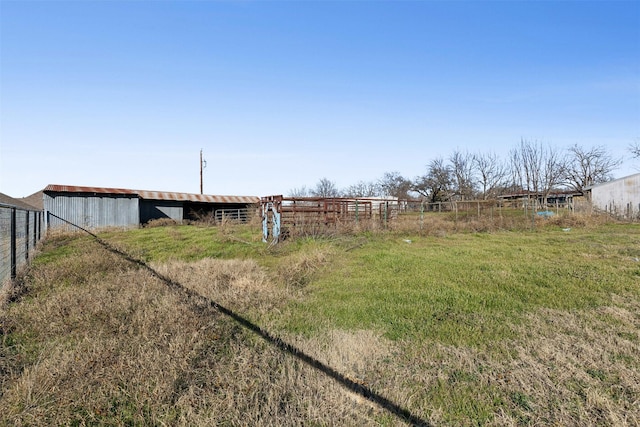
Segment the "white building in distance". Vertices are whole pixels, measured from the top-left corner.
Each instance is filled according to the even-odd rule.
[[[609,213],[617,217],[628,219],[640,219],[640,173],[625,177],[590,187],[591,197],[591,201],[594,209]]]

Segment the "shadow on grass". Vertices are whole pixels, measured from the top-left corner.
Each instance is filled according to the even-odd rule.
[[[344,375],[294,346],[286,342],[237,313],[163,275],[154,269],[142,260],[136,258],[106,242],[93,233],[54,214],[49,212],[50,215],[75,227],[91,236],[106,249],[143,268],[163,282],[170,288],[181,295],[186,303],[196,308],[209,307],[228,316],[247,329],[253,332],[278,349],[289,354],[333,379],[347,389],[363,397],[406,422],[416,426],[431,426],[432,424],[366,386],[349,379]]]

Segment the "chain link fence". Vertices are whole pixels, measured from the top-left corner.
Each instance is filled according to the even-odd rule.
[[[38,210],[31,210],[16,206],[0,204],[0,285],[7,281],[15,279],[18,270],[28,262],[35,249],[37,244],[44,236],[43,212]]]

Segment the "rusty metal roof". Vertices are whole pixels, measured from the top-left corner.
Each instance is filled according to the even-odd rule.
[[[249,196],[214,195],[209,195],[186,193],[147,191],[135,191],[142,199],[153,200],[160,200],[183,201],[209,203],[221,203],[252,204],[259,203],[259,197]]]
[[[136,191],[131,189],[111,188],[94,187],[78,186],[58,185],[54,185],[50,184],[43,190],[46,192],[58,192],[81,193],[111,194],[117,194],[130,195],[134,196],[137,195]]]
[[[84,193],[128,195],[139,198],[149,200],[186,201],[191,202],[212,203],[245,204],[254,204],[259,203],[260,197],[250,196],[208,195],[187,193],[152,191],[115,188],[92,187],[57,185],[49,185],[43,191],[48,192]]]

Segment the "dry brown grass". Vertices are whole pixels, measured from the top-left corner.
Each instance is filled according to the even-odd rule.
[[[609,425],[613,426],[636,425],[640,423],[640,318],[640,306],[636,300],[618,301],[619,306],[603,307],[592,313],[568,313],[551,310],[544,310],[530,317],[529,325],[521,328],[522,338],[512,343],[510,356],[507,360],[494,367],[486,379],[503,389],[511,391],[513,395],[523,396],[523,401],[514,401],[514,414],[501,413],[495,420],[495,425],[517,425],[518,417],[529,420],[533,424],[575,425],[592,426]],[[601,316],[614,317],[619,324],[616,333],[611,333],[610,322],[601,320]]]
[[[497,426],[537,425],[588,426],[640,426],[640,311],[640,305],[636,299],[616,297],[614,305],[577,313],[546,309],[530,314],[526,323],[515,328],[520,332],[519,338],[497,343],[491,352],[432,343],[417,347],[409,342],[393,365],[384,384],[378,384],[393,400],[406,401],[408,390],[414,389],[416,402],[406,405],[431,408],[431,419],[437,425],[474,425],[468,418],[456,418],[451,408],[457,406],[472,406],[475,402],[459,399],[469,392],[477,397],[478,403],[490,408],[495,401],[501,402],[498,411],[487,413],[487,424]],[[397,370],[403,362],[410,363],[404,370]],[[613,334],[611,327],[612,321],[618,324]],[[411,377],[412,387],[407,384],[407,377]]]
[[[309,251],[305,252],[296,252],[290,255],[277,265],[275,272],[275,278],[282,284],[290,288],[300,288],[308,284],[317,272],[331,261],[335,255],[335,251],[326,246],[322,247],[316,247]]]
[[[144,227],[147,228],[159,227],[172,226],[176,225],[179,223],[175,220],[170,218],[159,218],[157,219],[153,219],[144,224]]]
[[[204,296],[218,303],[235,311],[245,312],[250,309],[256,310],[261,313],[267,312],[288,297],[285,287],[277,287],[272,284],[263,270],[254,260],[223,260],[206,258],[195,262],[173,261],[153,266],[159,273]]]
[[[0,284],[0,309],[4,308],[10,303],[18,299],[22,295],[26,292],[26,284],[24,279],[26,268],[18,272],[16,279],[12,280],[8,279],[1,283]]]
[[[606,224],[619,222],[619,221],[606,214],[589,213],[576,213],[570,214],[568,213],[563,215],[556,215],[546,219],[546,223],[550,225],[554,225],[562,227],[572,227],[589,228],[598,227]]]
[[[390,218],[385,222],[379,218],[355,220],[351,219],[344,219],[329,225],[299,222],[296,226],[288,227],[285,233],[286,237],[318,236],[329,237],[334,237],[342,235],[355,235],[367,232],[375,233],[386,232],[414,234],[425,236],[444,236],[454,233],[496,232],[502,230],[518,231],[550,226],[587,228],[600,226],[617,221],[609,216],[595,213],[572,213],[568,211],[561,211],[550,217],[539,216],[530,211],[525,215],[524,211],[515,210],[503,211],[495,209],[491,211],[483,211],[479,216],[475,210],[467,211],[419,214],[415,212],[403,213]]]
[[[206,307],[195,306],[173,292],[149,272],[121,259],[92,242],[85,242],[80,253],[70,258],[63,257],[56,262],[33,267],[29,292],[23,299],[2,309],[2,321],[0,425],[81,425],[106,423],[110,425],[296,425],[316,422],[320,424],[373,425],[377,410],[346,398],[342,387],[312,368],[258,339],[218,312]],[[255,309],[259,311],[272,309],[285,299],[284,287],[271,285],[262,269],[253,261],[225,261],[206,259],[192,264],[175,262],[157,266],[158,270],[202,294],[236,310]]]

